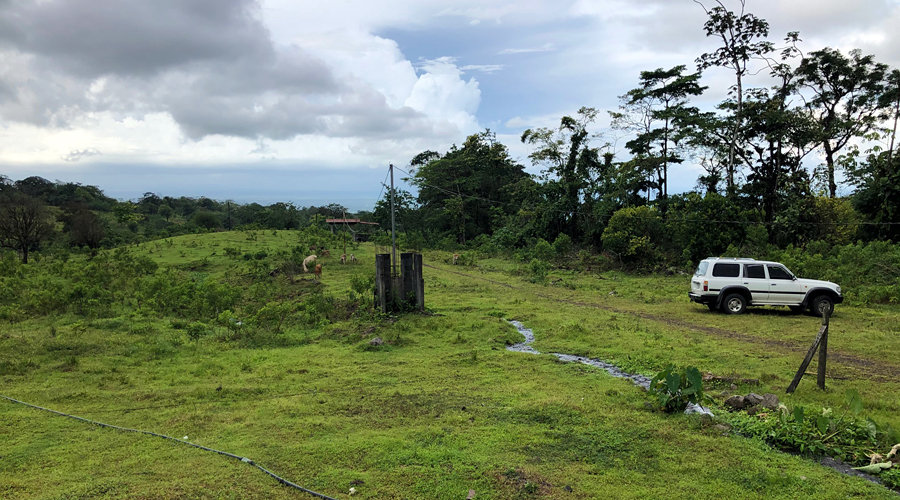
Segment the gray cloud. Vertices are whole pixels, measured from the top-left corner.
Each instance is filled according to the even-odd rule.
[[[94,148],[79,150],[74,150],[70,152],[70,153],[60,158],[67,162],[78,162],[83,158],[95,156],[102,155],[102,153]]]
[[[267,29],[254,14],[258,7],[254,0],[156,0],[149,2],[142,0],[66,0],[37,2],[9,2],[0,6],[0,26],[7,28],[0,31],[0,41],[26,52],[48,57],[75,74],[89,78],[101,74],[131,74],[144,76],[182,64],[200,60],[228,60],[245,57],[270,58],[274,54]]]
[[[421,137],[444,132],[412,108],[391,109],[382,94],[357,81],[338,80],[327,63],[298,46],[276,46],[259,18],[259,0],[61,0],[40,2],[0,0],[0,120],[30,123],[41,126],[67,127],[86,112],[110,112],[119,118],[163,111],[169,113],[192,140],[215,134],[253,138],[287,139],[302,134],[321,134],[337,137],[383,137],[398,133]]]

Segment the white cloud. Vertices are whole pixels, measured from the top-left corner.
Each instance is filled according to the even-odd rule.
[[[525,53],[546,52],[554,51],[556,49],[552,43],[547,43],[540,47],[526,48],[511,48],[503,49],[496,54],[498,55],[521,54]]]
[[[498,64],[490,64],[488,65],[467,65],[459,67],[460,70],[465,71],[479,71],[485,73],[495,73],[503,69],[506,65]]]
[[[480,128],[474,115],[480,103],[479,83],[473,78],[467,81],[461,80],[462,73],[455,63],[454,58],[443,57],[433,60],[423,61],[419,67],[425,72],[419,78],[405,104],[433,119],[451,124],[466,135],[477,132]]]

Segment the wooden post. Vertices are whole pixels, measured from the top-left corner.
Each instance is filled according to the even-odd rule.
[[[391,254],[376,254],[376,277],[375,298],[376,304],[380,309],[382,313],[387,313],[391,311],[392,293],[391,258]]]
[[[401,292],[402,295],[401,300],[406,305],[419,311],[424,311],[424,281],[422,271],[422,255],[418,253],[401,253],[401,277],[402,281]]]
[[[827,347],[829,331],[829,325],[830,311],[823,312],[822,321],[822,328],[825,330],[819,348],[819,358],[817,370],[817,384],[820,389],[825,391],[825,379],[827,359]]]
[[[795,376],[791,383],[788,387],[786,392],[791,395],[796,389],[800,381],[820,345],[824,348],[820,352],[820,356],[817,381],[818,385],[821,389],[825,389],[825,368],[827,356],[827,337],[829,329],[829,318],[830,314],[827,313],[823,315],[822,325],[814,341]]]
[[[415,279],[414,281],[416,289],[416,309],[423,313],[425,309],[424,304],[424,287],[423,264],[423,257],[421,253],[414,253],[414,265]]]
[[[414,293],[415,295],[414,277],[414,259],[412,253],[401,253],[400,259],[401,279],[401,293],[400,300],[404,305],[408,306],[412,303],[415,303]]]

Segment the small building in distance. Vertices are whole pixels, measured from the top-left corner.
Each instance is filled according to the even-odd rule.
[[[331,228],[333,235],[336,231],[336,228],[342,227],[350,230],[353,235],[353,240],[359,242],[368,241],[371,232],[370,229],[380,225],[378,223],[362,221],[359,219],[333,218],[329,218],[325,221]]]

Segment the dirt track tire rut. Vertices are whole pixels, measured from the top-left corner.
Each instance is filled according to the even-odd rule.
[[[759,338],[754,336],[720,328],[697,325],[686,321],[669,318],[654,314],[632,311],[601,304],[584,302],[559,298],[535,292],[535,296],[548,300],[576,306],[594,308],[616,313],[629,315],[652,321],[661,322],[665,324],[745,343],[760,345],[803,353],[809,346],[792,342]],[[900,376],[900,367],[842,352],[830,348],[828,353],[830,360],[859,370],[861,376],[851,378],[872,378],[878,380],[890,379],[897,380]],[[426,264],[425,267],[465,277],[484,281],[510,289],[523,289],[509,284]]]

